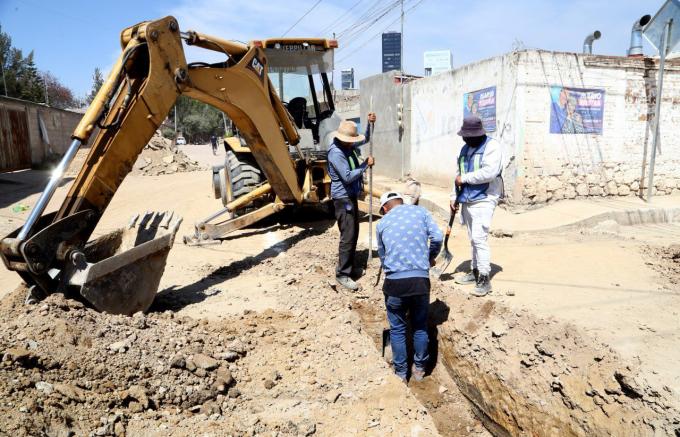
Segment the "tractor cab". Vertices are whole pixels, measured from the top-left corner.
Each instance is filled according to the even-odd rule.
[[[332,91],[328,76],[333,71],[334,59],[334,50],[337,46],[337,41],[317,38],[308,39],[296,38],[280,38],[252,42],[263,47],[267,59],[270,80],[295,123],[301,136],[300,147],[304,150],[326,151],[331,141],[330,133],[338,127],[341,120],[338,116],[334,116],[335,109]]]

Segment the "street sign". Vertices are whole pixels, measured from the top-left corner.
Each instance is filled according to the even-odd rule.
[[[643,35],[660,53],[664,44],[661,40],[666,26],[670,19],[674,25],[671,28],[670,36],[668,39],[668,54],[680,49],[680,0],[667,0],[666,2],[645,27],[643,30]]]

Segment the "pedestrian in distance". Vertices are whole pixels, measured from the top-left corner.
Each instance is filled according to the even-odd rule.
[[[387,315],[390,327],[390,340],[394,369],[397,376],[406,382],[408,374],[408,362],[406,338],[407,321],[410,321],[413,334],[413,345],[414,353],[411,377],[417,381],[421,381],[425,375],[429,359],[427,326],[430,291],[429,269],[435,265],[435,259],[442,246],[443,235],[429,212],[422,207],[404,203],[402,195],[396,192],[387,192],[380,197],[380,208],[384,216],[377,224],[378,253],[385,276],[383,290]]]
[[[217,138],[215,134],[211,135],[210,140],[212,148],[212,151],[213,155],[216,155],[217,149]]]
[[[354,280],[362,275],[362,270],[355,263],[355,259],[359,228],[358,197],[363,190],[363,176],[367,168],[374,166],[374,159],[371,155],[362,161],[360,154],[360,147],[370,139],[370,125],[375,122],[377,116],[373,113],[369,113],[366,134],[362,135],[358,133],[356,124],[351,121],[342,121],[334,134],[334,140],[328,151],[328,169],[331,180],[331,195],[340,234],[338,264],[336,271],[336,280],[338,284],[352,291],[358,290],[358,286]]]
[[[487,135],[479,116],[467,116],[458,134],[463,138],[464,144],[459,153],[456,169],[456,175],[450,204],[451,210],[456,210],[460,204],[462,211],[462,220],[466,227],[471,245],[471,271],[454,279],[459,284],[475,284],[473,295],[484,296],[493,291],[490,280],[491,268],[491,257],[488,238],[492,217],[499,200],[503,194],[503,181],[501,176],[503,167],[503,151],[500,143]]]

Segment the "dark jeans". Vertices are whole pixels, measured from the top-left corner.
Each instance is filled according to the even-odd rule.
[[[413,332],[414,352],[414,365],[420,370],[425,370],[429,359],[428,350],[428,341],[427,324],[429,301],[429,294],[423,294],[403,297],[385,296],[385,303],[387,311],[387,316],[390,326],[390,340],[395,373],[402,378],[406,378],[408,370],[408,359],[406,339],[407,323],[407,314],[408,314]]]
[[[335,211],[335,215],[340,232],[339,253],[338,265],[336,271],[336,276],[350,276],[352,271],[356,250],[359,231],[359,219],[357,199],[355,198],[333,199]]]

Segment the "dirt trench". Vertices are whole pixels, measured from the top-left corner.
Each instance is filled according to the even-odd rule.
[[[0,310],[0,391],[0,431],[14,435],[199,435],[423,435],[647,435],[677,435],[680,416],[665,387],[652,387],[637,373],[637,368],[575,327],[550,319],[539,319],[524,311],[514,311],[491,299],[474,299],[447,283],[434,283],[431,297],[434,368],[425,382],[402,385],[381,355],[385,319],[383,297],[379,287],[373,287],[375,265],[361,281],[361,294],[345,293],[328,285],[334,269],[337,235],[330,221],[285,230],[288,237],[258,255],[223,265],[201,263],[201,249],[194,249],[196,263],[187,263],[176,274],[200,278],[193,284],[162,289],[150,313],[129,318],[103,315],[56,295],[36,306],[24,307],[18,292],[3,300]],[[200,315],[208,308],[213,316],[208,319]],[[258,302],[267,302],[269,309],[260,308]]]
[[[431,346],[436,360],[428,384],[411,389],[432,417],[441,435],[463,435],[454,406],[468,401],[477,417],[491,434],[498,436],[520,436],[524,435],[561,436],[622,435],[631,436],[664,435],[680,435],[680,411],[670,389],[651,386],[640,374],[636,366],[625,362],[610,348],[597,342],[575,327],[552,320],[538,319],[525,311],[515,312],[492,300],[475,298],[444,284],[434,283],[430,308],[430,335],[435,344]],[[382,331],[386,323],[375,298],[356,302],[355,308],[377,348],[382,348]],[[447,387],[455,383],[456,389],[442,393],[437,391],[438,386]]]

